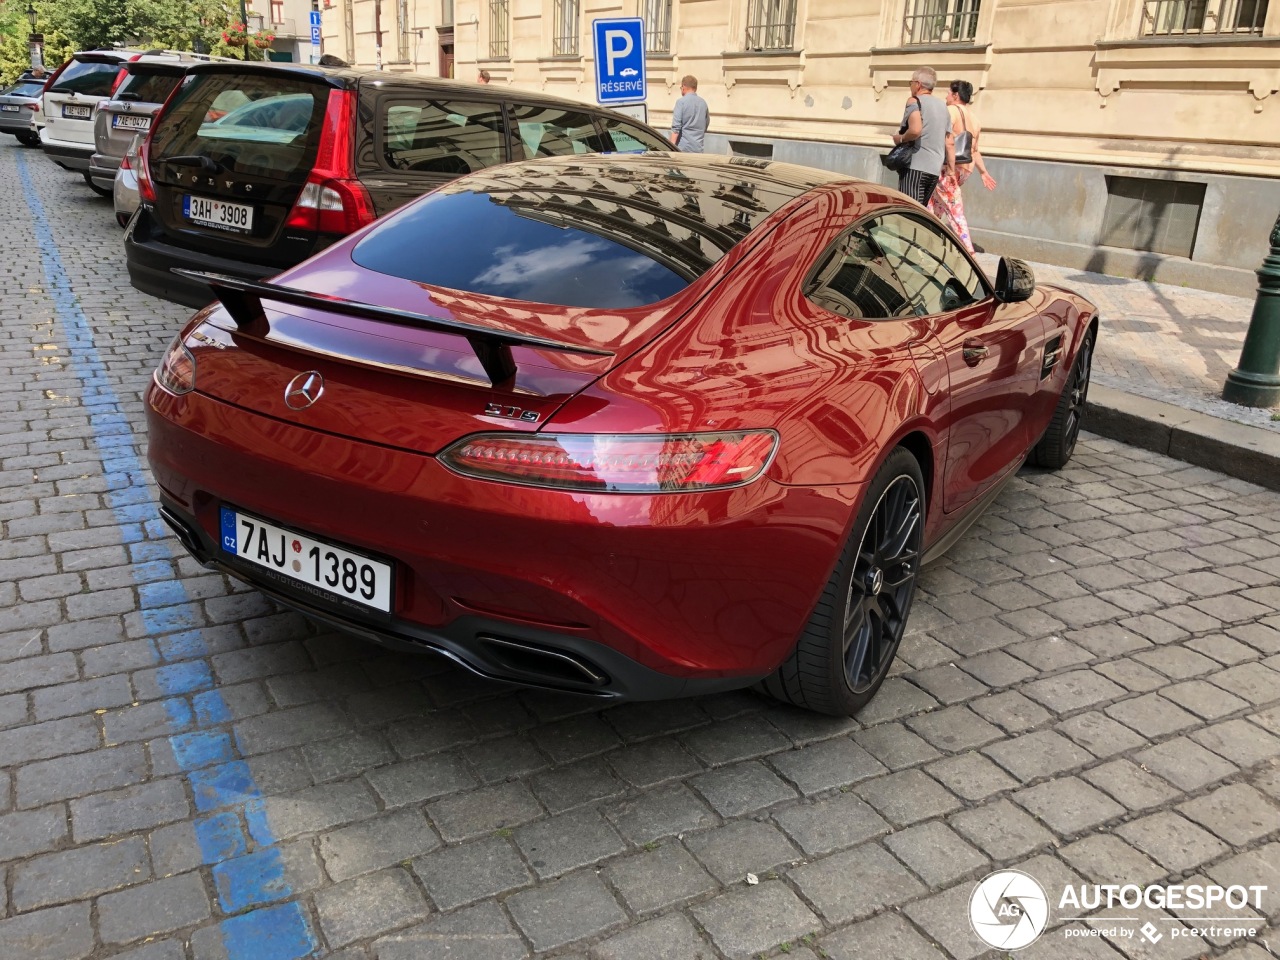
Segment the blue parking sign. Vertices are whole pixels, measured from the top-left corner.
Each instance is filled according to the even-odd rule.
[[[639,18],[613,18],[593,20],[594,47],[597,87],[597,101],[602,104],[640,102],[646,98],[645,51],[643,19]]]
[[[309,25],[313,27],[320,27],[322,23],[321,16],[321,12],[318,10],[311,10],[309,16]]]

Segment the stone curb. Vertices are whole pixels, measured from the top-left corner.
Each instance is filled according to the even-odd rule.
[[[1098,435],[1157,452],[1191,464],[1208,468],[1275,490],[1280,490],[1280,435],[1259,427],[1236,423],[1173,405],[1093,384],[1091,388],[1083,428]]]

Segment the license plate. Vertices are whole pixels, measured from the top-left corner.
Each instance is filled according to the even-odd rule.
[[[253,209],[251,205],[231,203],[188,195],[184,195],[183,210],[184,216],[192,222],[217,229],[233,232],[244,233],[251,232],[253,224]]]
[[[114,128],[119,128],[141,130],[148,130],[150,125],[150,118],[146,116],[124,115],[114,115],[112,122]]]
[[[263,568],[308,593],[330,600],[345,601],[384,612],[390,612],[393,581],[393,566],[348,549],[223,506],[220,511],[222,549],[240,559]]]
[[[91,115],[91,107],[83,105],[78,105],[64,104],[62,110],[62,116],[65,118],[89,119]]]
[[[18,112],[20,108],[16,105],[4,104],[0,106],[0,111],[7,112]]]

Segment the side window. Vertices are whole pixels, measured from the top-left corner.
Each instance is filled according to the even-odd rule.
[[[382,158],[386,166],[397,170],[458,176],[505,162],[505,139],[502,110],[500,104],[456,101],[421,100],[384,101],[381,108]]]
[[[868,232],[878,248],[884,252],[908,297],[914,314],[924,316],[949,312],[978,301],[986,296],[986,290],[975,268],[950,238],[925,221],[901,214],[890,214],[871,222]]]
[[[819,258],[819,265],[806,286],[805,295],[812,303],[841,316],[866,320],[888,319],[914,315],[909,299],[883,250],[878,248],[863,225],[846,232]]]
[[[666,150],[670,148],[669,143],[643,129],[611,117],[598,117],[612,141],[612,148],[615,152],[638,153],[650,150]]]
[[[523,159],[602,152],[607,149],[589,114],[561,108],[514,104],[513,109],[518,139],[523,150]]]

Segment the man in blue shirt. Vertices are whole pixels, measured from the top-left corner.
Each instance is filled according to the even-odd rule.
[[[704,139],[709,123],[709,111],[707,103],[697,93],[698,80],[692,75],[685,75],[681,82],[681,95],[673,110],[670,139],[682,152],[700,153],[704,151]]]

